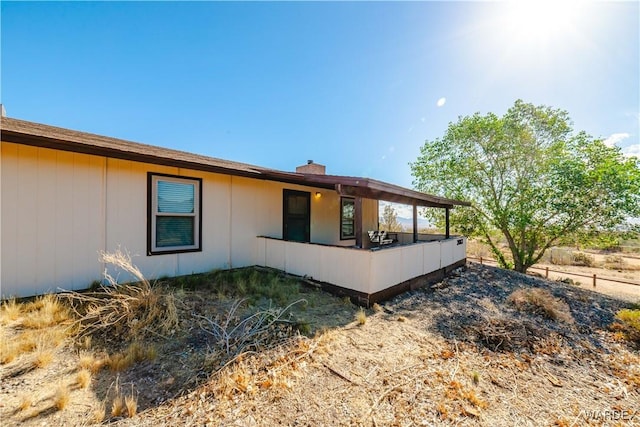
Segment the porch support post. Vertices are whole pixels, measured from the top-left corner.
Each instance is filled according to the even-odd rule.
[[[356,247],[362,248],[363,227],[362,220],[362,197],[355,197],[354,204],[355,227],[355,231]]]
[[[445,238],[448,239],[450,238],[450,210],[449,208],[445,208],[445,223],[446,229],[445,234]]]
[[[418,242],[418,227],[417,210],[417,206],[415,202],[413,204],[413,242],[416,243]]]

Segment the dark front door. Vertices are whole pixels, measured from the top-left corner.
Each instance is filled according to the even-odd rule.
[[[283,192],[283,239],[301,242],[310,242],[310,193],[285,189]]]

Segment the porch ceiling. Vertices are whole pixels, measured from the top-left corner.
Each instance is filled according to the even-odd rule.
[[[301,185],[332,189],[336,190],[342,196],[359,197],[412,205],[441,208],[451,208],[456,205],[461,206],[470,206],[469,202],[445,198],[409,189],[392,184],[368,178],[331,175],[307,174],[285,172],[273,170],[262,170],[262,174],[273,180]]]

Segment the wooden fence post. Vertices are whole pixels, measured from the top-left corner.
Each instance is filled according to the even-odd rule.
[[[545,268],[545,278],[548,278],[549,276],[549,270],[548,266],[546,267]]]
[[[481,266],[483,263],[483,259],[481,255],[479,259],[480,261]]]
[[[593,274],[593,288],[596,288],[596,274]]]

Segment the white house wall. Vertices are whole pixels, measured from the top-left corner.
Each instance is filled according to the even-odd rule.
[[[2,206],[0,258],[0,293],[1,297],[34,295],[64,289],[81,289],[102,278],[103,266],[98,261],[100,252],[121,249],[130,253],[134,262],[147,277],[174,276],[209,271],[213,269],[253,265],[264,256],[257,235],[282,238],[283,188],[311,192],[311,242],[348,246],[355,244],[355,240],[339,240],[340,196],[334,191],[156,165],[2,142],[0,153],[0,202]],[[202,252],[147,256],[147,172],[162,173],[202,179]],[[363,230],[377,228],[377,200],[363,200]],[[120,281],[131,279],[120,272]],[[315,191],[321,192],[321,197],[315,198]]]
[[[101,158],[6,143],[1,144],[2,159],[1,174],[2,231],[1,240],[2,265],[0,285],[2,295],[25,295],[55,291],[59,287],[70,289],[86,288],[93,280],[99,278],[102,267],[97,261],[99,249],[104,248],[104,178],[103,174],[105,159]]]

